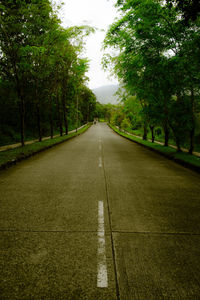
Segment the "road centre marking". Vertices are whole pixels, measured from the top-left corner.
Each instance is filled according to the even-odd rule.
[[[102,167],[102,159],[103,158],[99,157],[99,167]]]
[[[101,288],[105,288],[108,287],[108,280],[107,269],[106,258],[105,243],[105,239],[104,220],[104,206],[103,201],[99,201],[98,206],[98,250],[97,257],[98,261],[97,270],[97,287]]]
[[[100,153],[102,149],[102,145],[101,138],[99,138],[99,147]]]

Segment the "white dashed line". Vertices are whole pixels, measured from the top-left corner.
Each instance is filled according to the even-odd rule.
[[[99,139],[99,150],[101,153],[102,149],[102,142],[100,137]]]
[[[97,287],[101,288],[105,288],[108,287],[108,282],[107,267],[106,260],[105,241],[104,221],[104,206],[103,201],[99,201],[98,206],[98,254],[97,252],[98,257],[97,276]]]
[[[99,167],[102,167],[102,159],[103,158],[99,157]]]

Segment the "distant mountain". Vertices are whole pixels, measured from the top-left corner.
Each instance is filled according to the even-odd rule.
[[[115,94],[117,91],[119,87],[119,85],[108,85],[93,89],[93,91],[97,98],[98,99],[96,100],[102,104],[108,104],[106,103],[116,104],[118,103],[117,99],[117,95],[116,97]]]

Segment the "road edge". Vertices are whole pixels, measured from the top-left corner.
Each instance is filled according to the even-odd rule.
[[[149,147],[149,146],[144,144],[139,141],[135,140],[130,134],[130,137],[126,136],[129,135],[126,133],[126,135],[122,132],[119,132],[117,128],[114,128],[116,127],[108,123],[106,124],[116,133],[124,138],[129,140],[150,150],[151,151],[156,152],[156,153],[161,155],[168,159],[169,159],[179,164],[200,174],[200,167],[197,166],[190,163],[189,162],[179,158],[176,158],[174,155],[178,152],[176,152],[173,154],[169,154],[162,152],[157,149]]]
[[[53,147],[68,141],[84,133],[90,128],[92,124],[90,123],[89,123],[76,132],[72,133],[68,135],[63,136],[63,139],[58,141],[56,141],[56,138],[52,139],[51,141],[55,140],[55,143],[53,143],[49,145],[44,145],[39,149],[35,150],[25,153],[23,151],[26,147],[30,147],[29,148],[39,142],[36,142],[26,146],[23,147],[25,148],[20,147],[21,151],[16,157],[9,160],[1,164],[0,165],[0,171],[8,168],[12,166],[21,161],[31,157],[39,153],[47,150]],[[10,152],[16,149],[11,149],[9,150],[1,152],[3,153]]]

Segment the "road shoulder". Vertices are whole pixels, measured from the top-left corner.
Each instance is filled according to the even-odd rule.
[[[65,135],[61,137],[60,136],[52,139],[48,139],[41,142],[37,142],[13,149],[12,149],[5,151],[0,152],[0,170],[7,168],[19,162],[36,154],[51,148],[55,146],[71,139],[85,132],[91,125],[92,124],[87,124],[87,125],[81,128],[77,132],[73,132],[67,135]]]
[[[199,173],[200,173],[200,157],[194,156],[196,155],[191,155],[188,153],[181,152],[177,152],[176,149],[173,148],[169,146],[170,147],[165,147],[165,146],[149,142],[150,141],[145,141],[136,137],[132,135],[130,135],[119,130],[114,126],[110,124],[107,125],[115,132],[125,138],[140,145],[165,157],[176,162],[177,163],[183,166]]]

